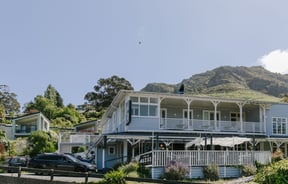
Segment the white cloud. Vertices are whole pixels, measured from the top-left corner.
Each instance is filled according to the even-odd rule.
[[[272,72],[280,73],[283,74],[287,74],[288,72],[288,50],[275,50],[263,56],[259,59],[260,64],[266,69]]]

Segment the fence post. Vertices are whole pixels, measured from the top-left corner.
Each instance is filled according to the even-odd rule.
[[[88,182],[88,172],[85,172],[85,184],[89,183]]]
[[[51,169],[50,172],[50,181],[53,181],[54,177],[54,169]]]
[[[21,166],[19,166],[18,173],[18,178],[22,177],[21,176]]]

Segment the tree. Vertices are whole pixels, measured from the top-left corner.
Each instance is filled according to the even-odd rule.
[[[44,93],[44,97],[52,101],[52,103],[58,107],[62,107],[64,106],[62,97],[61,96],[57,90],[50,84],[49,84],[45,92]]]
[[[65,107],[58,107],[50,100],[40,95],[39,95],[33,99],[35,100],[25,105],[25,112],[33,112],[36,110],[42,112],[51,122],[51,126],[62,127],[71,127],[76,124],[81,122],[86,121],[86,117],[79,112],[78,112],[74,105],[70,104],[69,104]]]
[[[3,105],[1,103],[0,105],[0,123],[1,123],[5,122],[6,118],[5,109]]]
[[[56,133],[52,131],[47,132],[41,131],[35,131],[31,133],[27,140],[27,143],[28,145],[25,152],[27,154],[31,157],[33,157],[37,155],[38,154],[48,152],[55,152],[56,150],[57,143],[58,139],[58,137]]]
[[[52,101],[40,95],[39,95],[34,98],[34,102],[30,102],[27,104],[25,104],[25,112],[29,112],[37,110],[41,112],[50,120],[55,118],[56,113],[58,110],[57,108]]]
[[[110,105],[114,98],[120,90],[133,90],[133,88],[129,81],[128,82],[125,78],[121,78],[115,75],[111,77],[104,79],[105,78],[100,78],[97,83],[98,84],[94,86],[94,90],[93,92],[89,92],[85,95],[84,99],[88,101],[90,105],[91,103],[97,111],[100,111],[107,108]]]
[[[0,106],[1,104],[4,108],[6,112],[4,113],[8,114],[12,114],[20,112],[20,105],[16,98],[18,96],[14,93],[10,93],[9,88],[7,85],[0,85]]]
[[[62,108],[58,108],[58,110],[56,114],[55,118],[58,118],[58,122],[59,122],[59,118],[65,119],[64,122],[66,119],[66,123],[65,123],[67,126],[67,120],[69,123],[70,121],[72,125],[74,125],[80,122],[86,121],[86,118],[82,114],[78,112],[74,105],[70,104],[66,105],[68,106]],[[59,126],[62,127],[61,125],[54,124],[55,126]],[[69,125],[68,127],[70,127]]]
[[[1,103],[0,105],[0,123],[11,124],[12,123],[11,120],[7,119],[6,118],[6,113],[5,108]]]

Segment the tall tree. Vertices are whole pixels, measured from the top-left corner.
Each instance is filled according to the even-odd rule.
[[[34,102],[30,102],[27,104],[25,104],[25,112],[32,112],[36,110],[37,110],[41,112],[50,120],[54,118],[56,113],[58,112],[57,108],[52,101],[40,95],[39,95],[34,98]]]
[[[94,86],[94,90],[93,92],[89,92],[85,95],[84,99],[88,101],[90,105],[91,103],[97,111],[100,111],[108,107],[111,103],[114,98],[120,90],[133,90],[131,83],[124,78],[119,77],[115,75],[111,77],[104,79],[105,78],[100,78],[97,83],[98,84]]]
[[[45,92],[44,93],[44,97],[52,101],[54,104],[55,105],[58,107],[62,107],[64,106],[62,97],[61,96],[57,90],[50,84],[49,84]]]
[[[14,114],[20,112],[20,105],[16,98],[17,96],[16,94],[9,91],[9,87],[6,85],[0,85],[0,105],[4,106],[6,112],[4,113],[9,114]]]
[[[71,104],[69,104],[65,107],[58,107],[50,100],[40,95],[39,94],[36,98],[35,96],[33,103],[32,101],[26,104],[25,105],[25,112],[33,112],[36,110],[42,112],[51,122],[51,126],[64,127],[71,127],[76,124],[82,122],[86,121],[86,119],[84,115],[77,111],[77,109]]]
[[[58,110],[56,114],[56,118],[61,118],[61,117],[68,121],[69,121],[73,124],[72,125],[78,124],[77,123],[86,121],[86,118],[82,114],[78,112],[74,105],[70,104],[69,103],[66,107],[60,108]]]

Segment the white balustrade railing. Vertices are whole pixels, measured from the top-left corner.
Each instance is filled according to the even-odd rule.
[[[264,134],[264,122],[249,122],[229,121],[221,121],[217,120],[217,121],[212,120],[192,119],[188,120],[187,118],[160,118],[159,125],[159,130],[173,130],[194,131],[198,131],[221,132],[225,132],[248,133],[260,133]],[[104,133],[119,132],[125,131],[126,123],[124,122],[119,125],[114,123],[110,121],[103,127],[102,132]],[[150,122],[152,118],[142,117],[137,117],[137,119],[133,119],[133,128],[137,130],[137,123],[139,119],[142,124],[144,120],[145,121]],[[151,131],[151,129],[148,130]]]
[[[189,130],[202,131],[223,132],[232,132],[253,133],[264,133],[264,122],[243,122],[242,125],[242,131],[241,128],[241,122],[237,121],[220,121],[208,120],[192,119],[188,121],[187,119],[175,118],[163,118],[161,119],[160,120],[160,129],[167,130],[171,129],[176,130]]]
[[[271,153],[268,151],[201,151],[203,150],[197,151],[170,151],[166,150],[166,151],[155,150],[149,153],[152,157],[152,166],[156,167],[159,166],[166,166],[172,161],[178,162],[184,164],[188,166],[198,166],[217,165],[221,165],[225,166],[232,165],[253,165],[255,161],[264,164],[268,164],[271,160]]]

